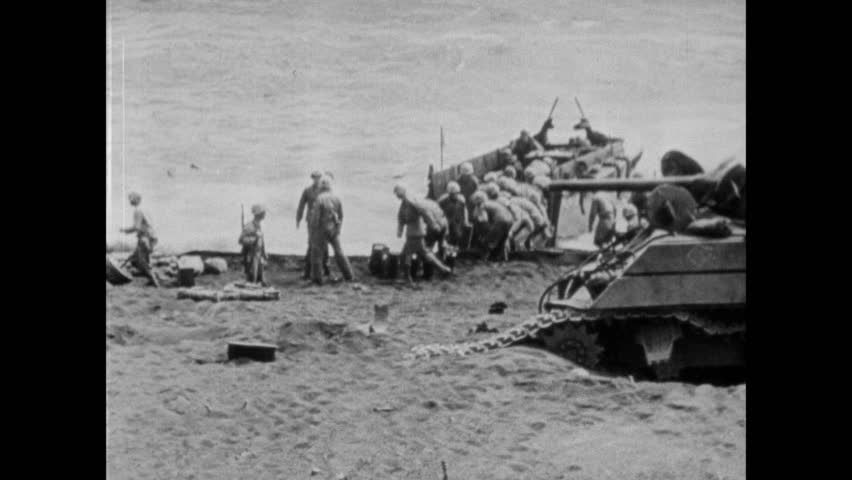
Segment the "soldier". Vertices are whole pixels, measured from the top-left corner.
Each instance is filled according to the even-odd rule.
[[[310,210],[313,205],[316,198],[319,194],[319,182],[322,176],[318,170],[311,173],[312,184],[304,189],[297,209],[296,222],[296,228],[298,229],[305,213],[310,214]],[[306,280],[310,278],[311,265],[310,267],[311,258],[310,242],[311,234],[310,225],[308,221],[308,248],[305,259],[305,268],[302,279]],[[326,248],[323,259],[323,269],[326,276],[330,275],[328,264],[328,252]]]
[[[541,144],[532,137],[529,134],[526,130],[522,130],[518,139],[512,142],[511,147],[511,152],[521,164],[522,168],[525,168],[531,162],[526,158],[528,154],[534,151],[543,151],[544,149]]]
[[[506,251],[504,256],[508,258],[508,253],[514,248],[519,239],[519,235],[525,231],[532,232],[533,228],[532,220],[526,212],[519,206],[511,202],[512,195],[505,190],[501,190],[493,185],[489,185],[486,191],[486,194],[489,200],[496,201],[508,209],[513,218],[513,223],[509,230],[506,243],[504,247]]]
[[[497,174],[497,172],[488,172],[482,178],[482,185],[480,185],[480,188],[490,183],[497,183],[497,179],[500,178]]]
[[[130,234],[136,233],[137,237],[137,243],[136,248],[130,258],[133,264],[147,276],[155,287],[159,288],[159,281],[150,264],[150,257],[158,240],[149,219],[139,207],[141,200],[141,195],[135,192],[131,192],[128,196],[129,203],[134,207],[133,216],[133,226],[121,229],[121,233]]]
[[[332,191],[332,180],[324,175],[320,180],[318,186],[320,192],[309,215],[309,219],[311,235],[311,277],[313,282],[318,285],[322,285],[323,277],[320,269],[330,244],[334,251],[336,263],[346,281],[352,281],[354,277],[351,265],[344,253],[340,241],[340,236],[343,219],[342,202]]]
[[[439,204],[431,199],[425,198],[418,200],[415,204],[421,209],[426,226],[426,233],[424,240],[426,246],[428,250],[432,251],[435,245],[438,244],[438,258],[444,261],[445,249],[445,244],[449,226],[447,218]]]
[[[581,118],[580,122],[574,126],[574,130],[584,130],[586,133],[586,138],[591,145],[595,147],[606,146],[611,140],[609,137],[602,133],[592,130],[590,123],[586,118]]]
[[[460,175],[458,179],[458,183],[462,194],[467,204],[470,205],[470,196],[479,188],[479,180],[474,174],[474,170],[472,164],[468,162],[466,162],[460,165]]]
[[[612,201],[603,194],[598,193],[593,196],[590,209],[588,227],[589,231],[594,231],[594,244],[600,248],[604,248],[614,239],[615,231],[615,206]],[[595,219],[598,219],[597,226],[593,229]]]
[[[514,166],[508,165],[510,166],[507,166],[503,169],[501,177],[505,177],[509,178],[513,180],[517,180],[517,171]]]
[[[238,242],[242,247],[242,252],[243,260],[247,282],[265,284],[264,277],[264,266],[267,260],[265,249],[265,244],[261,227],[261,222],[265,217],[266,209],[261,205],[258,204],[251,207],[251,212],[253,216],[253,220],[245,225],[239,238]]]
[[[533,160],[523,171],[523,179],[530,184],[536,176],[542,176],[549,178],[552,174],[554,162],[550,157],[543,157],[545,158]]]
[[[541,210],[526,197],[516,196],[510,199],[511,203],[524,211],[530,218],[532,226],[528,235],[524,242],[524,248],[531,251],[533,239],[540,237],[547,239],[553,237],[553,230],[547,215],[542,214]]]
[[[538,133],[533,136],[533,139],[541,145],[546,148],[550,146],[548,139],[548,131],[554,128],[554,126],[552,118],[547,118]]]
[[[512,214],[507,208],[500,203],[496,201],[488,199],[485,192],[479,191],[472,196],[473,203],[477,208],[475,211],[475,218],[485,224],[483,239],[485,250],[483,253],[483,260],[487,260],[497,253],[503,261],[507,260],[506,243],[509,232],[514,222]]]
[[[442,196],[437,202],[443,211],[448,221],[448,234],[447,239],[449,244],[457,247],[466,246],[467,240],[466,232],[470,227],[468,208],[464,197],[462,196],[460,186],[457,182],[452,181],[447,184],[447,193]]]
[[[497,184],[503,190],[514,196],[522,197],[527,199],[534,204],[539,211],[539,215],[547,218],[547,212],[543,197],[543,189],[546,188],[546,180],[539,180],[537,176],[533,184],[519,183],[506,178],[500,179]]]
[[[400,254],[400,267],[405,275],[405,279],[409,286],[413,286],[413,280],[411,276],[411,256],[416,253],[420,258],[436,267],[444,274],[449,274],[453,271],[444,264],[426,247],[425,240],[427,229],[425,222],[434,222],[425,212],[425,208],[418,205],[417,201],[413,200],[402,185],[396,185],[393,192],[401,202],[398,214],[398,226],[397,237],[401,238],[405,228],[406,238],[405,243]]]

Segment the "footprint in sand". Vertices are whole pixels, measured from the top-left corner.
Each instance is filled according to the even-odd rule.
[[[534,422],[529,425],[533,430],[534,430],[538,432],[542,431],[546,426],[546,422]]]

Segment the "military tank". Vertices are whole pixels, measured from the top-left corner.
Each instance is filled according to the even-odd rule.
[[[680,175],[654,179],[628,179],[554,180],[549,187],[550,193],[605,191],[638,193],[645,197],[641,209],[648,224],[629,235],[625,235],[584,262],[574,267],[547,288],[539,300],[539,314],[519,325],[484,341],[452,345],[428,345],[414,348],[415,357],[447,353],[468,354],[519,344],[529,344],[543,347],[590,369],[657,380],[703,378],[717,374],[744,379],[746,318],[745,166],[727,161],[711,174]]]

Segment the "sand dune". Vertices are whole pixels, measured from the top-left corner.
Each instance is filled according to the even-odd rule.
[[[304,286],[298,279],[302,266],[293,259],[271,271],[271,282],[283,292],[278,302],[196,302],[176,299],[175,289],[150,290],[140,278],[132,285],[107,288],[107,469],[109,478],[258,478],[441,479],[441,460],[447,463],[449,479],[600,479],[720,479],[745,477],[745,387],[714,387],[706,385],[633,383],[626,379],[600,381],[577,374],[570,362],[543,351],[521,346],[465,358],[446,357],[411,363],[402,357],[415,344],[462,340],[473,325],[482,321],[502,330],[533,312],[541,286],[556,274],[554,266],[517,262],[502,266],[462,264],[460,279],[419,284],[416,293],[366,277],[364,260],[354,262],[363,282],[359,285]],[[233,340],[262,341],[280,345],[275,363],[225,362],[226,343]],[[366,336],[353,327],[371,321],[375,304],[389,304],[387,334]],[[201,285],[221,285],[239,278],[235,273],[198,279]],[[503,315],[487,315],[488,305],[501,299],[510,306]]]

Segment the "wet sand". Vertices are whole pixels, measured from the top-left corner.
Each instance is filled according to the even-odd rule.
[[[268,278],[283,294],[278,302],[198,302],[176,299],[175,288],[151,289],[138,277],[132,285],[107,288],[107,478],[336,479],[441,479],[441,460],[446,462],[449,479],[733,479],[745,477],[745,387],[636,382],[618,378],[605,383],[577,375],[570,362],[541,350],[518,346],[467,358],[445,357],[411,363],[402,359],[414,344],[468,340],[467,331],[481,321],[501,330],[533,314],[540,291],[559,273],[556,267],[535,262],[514,262],[504,265],[461,263],[457,279],[419,283],[416,292],[368,277],[364,258],[353,261],[361,283],[307,286],[300,279],[302,262],[292,258],[283,266],[273,266]],[[228,341],[260,341],[279,345],[275,363],[224,362]],[[387,333],[368,336],[350,328],[373,320],[375,304],[390,304]],[[219,286],[242,278],[234,268],[227,275],[198,277],[199,285]],[[499,300],[510,305],[503,315],[487,315],[488,306]]]

